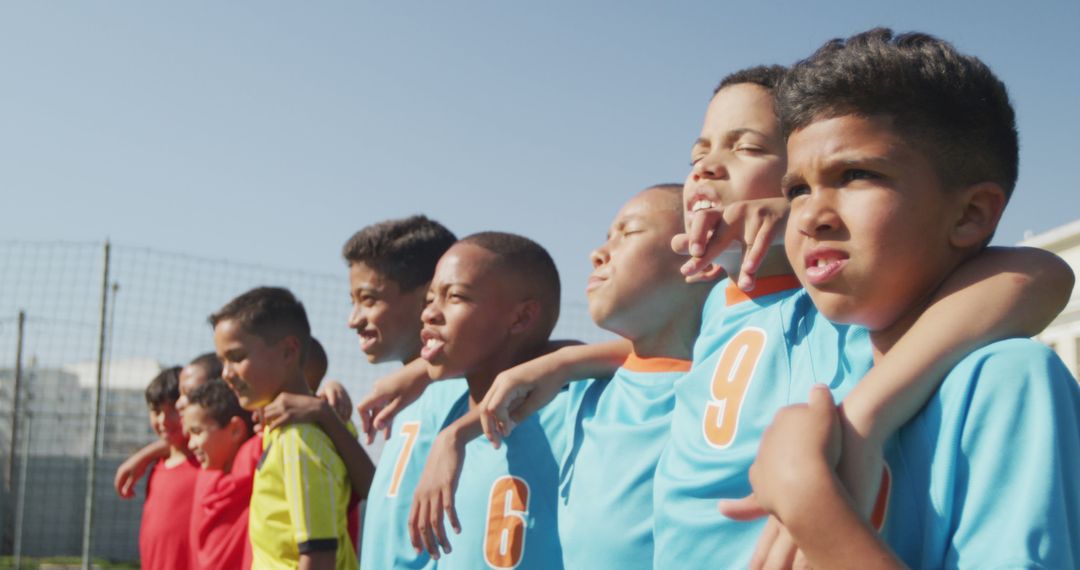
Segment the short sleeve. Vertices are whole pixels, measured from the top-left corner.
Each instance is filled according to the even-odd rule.
[[[336,520],[338,499],[335,495],[341,491],[331,466],[331,458],[335,453],[327,436],[314,425],[300,425],[292,429],[285,429],[279,442],[282,447],[285,495],[294,530],[296,543],[301,554],[322,551],[334,551],[337,547],[338,538],[343,532],[338,527],[345,522]]]

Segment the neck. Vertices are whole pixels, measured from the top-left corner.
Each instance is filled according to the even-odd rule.
[[[499,373],[512,367],[537,357],[545,352],[544,348],[547,344],[546,340],[542,346],[516,350],[510,346],[503,347],[504,349],[496,352],[497,356],[488,362],[465,374],[470,396],[470,409],[476,407],[483,399]]]
[[[186,461],[191,457],[189,451],[176,447],[170,445],[170,453],[165,461],[165,465],[170,467],[178,465]]]
[[[297,371],[295,374],[290,375],[288,379],[284,382],[281,388],[281,392],[284,393],[304,395],[312,395],[311,391],[304,378],[302,372]]]
[[[685,360],[690,360],[692,356],[693,346],[700,330],[703,298],[701,301],[680,311],[675,311],[670,320],[659,325],[651,330],[632,339],[633,348],[636,355],[643,358],[669,358]]]

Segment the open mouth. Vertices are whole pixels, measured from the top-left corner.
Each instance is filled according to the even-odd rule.
[[[437,333],[424,328],[421,332],[421,339],[423,343],[420,355],[424,360],[431,362],[440,356],[445,346],[445,342]]]
[[[819,250],[808,255],[805,259],[805,270],[808,283],[816,286],[824,284],[836,277],[843,269],[846,265],[848,261],[847,255],[841,252],[833,250]]]
[[[686,212],[693,213],[709,209],[716,208],[719,204],[713,200],[701,194],[694,194],[686,203]]]
[[[378,335],[375,331],[359,331],[360,342],[360,347],[362,351],[367,352],[377,343]]]

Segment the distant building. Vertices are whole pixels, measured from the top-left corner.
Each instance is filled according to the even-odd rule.
[[[1074,376],[1080,376],[1080,287],[1074,287],[1073,293],[1066,307],[1050,325],[1036,338],[1050,346],[1062,359]],[[1067,262],[1075,274],[1080,273],[1080,219],[1037,235],[1030,236],[1022,241],[1021,245],[1040,248],[1055,253]]]

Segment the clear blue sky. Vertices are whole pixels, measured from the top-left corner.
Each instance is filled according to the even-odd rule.
[[[1016,243],[1026,230],[1042,231],[1080,217],[1080,190],[1071,174],[1080,154],[1080,39],[1080,2],[834,2],[825,10],[806,2],[524,2],[488,1],[140,2],[6,2],[0,8],[0,190],[3,206],[0,239],[112,240],[127,244],[323,273],[343,272],[338,250],[350,233],[377,220],[422,212],[439,219],[461,235],[487,229],[509,230],[533,237],[551,250],[563,272],[565,300],[582,300],[588,251],[603,238],[607,223],[624,199],[646,185],[684,179],[690,149],[713,86],[725,73],[754,63],[792,63],[826,40],[877,25],[935,33],[987,61],[1009,85],[1018,113],[1022,141],[1020,186],[998,233],[997,243]]]

